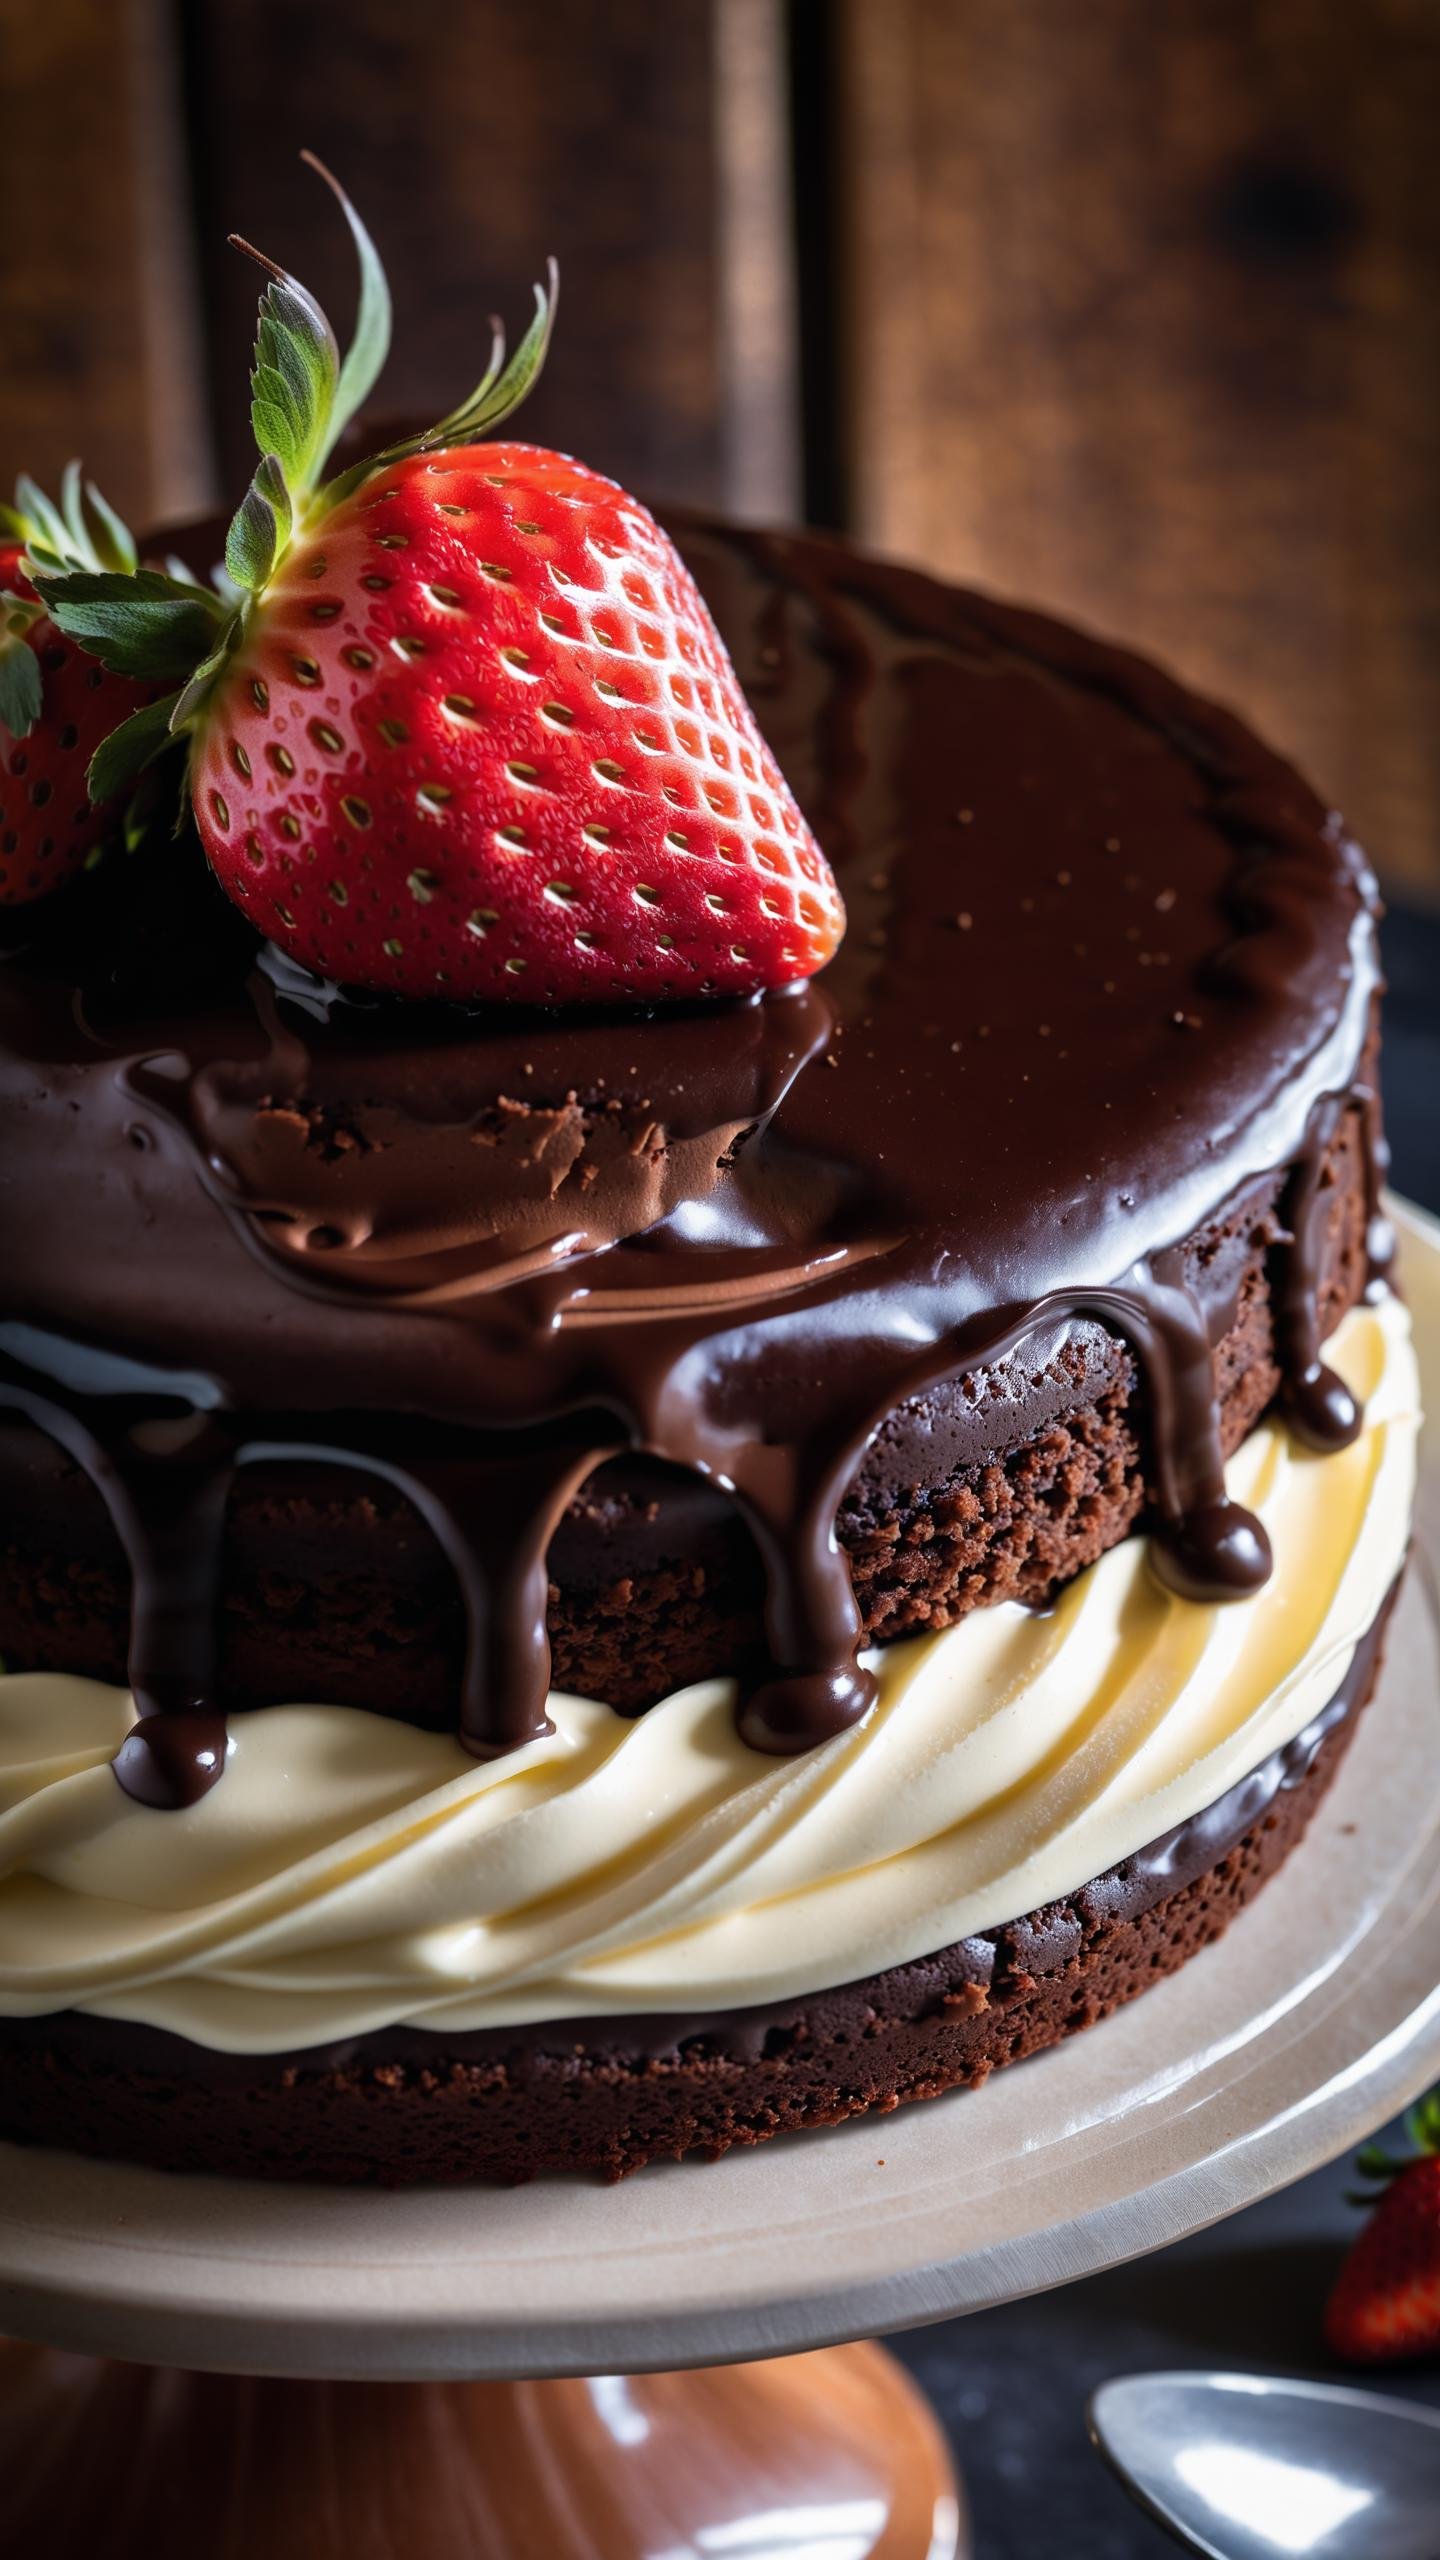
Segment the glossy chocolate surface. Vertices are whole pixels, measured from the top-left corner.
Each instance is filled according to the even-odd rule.
[[[834,1515],[871,1436],[903,1399],[963,1372],[980,1446],[1009,1371],[1088,1318],[1129,1344],[1147,1386],[1161,1567],[1187,1591],[1244,1591],[1268,1569],[1261,1530],[1224,1501],[1209,1353],[1228,1311],[1193,1294],[1176,1248],[1249,1181],[1291,1166],[1279,1346],[1296,1421],[1331,1446],[1354,1425],[1319,1358],[1314,1262],[1321,1155],[1358,1075],[1378,982],[1369,873],[1306,786],[1235,721],[1108,645],[823,541],[687,526],[680,536],[762,723],[842,883],[851,923],[839,956],[810,987],[746,1004],[624,1017],[431,1014],[341,995],[256,949],[182,846],[164,876],[100,878],[32,925],[30,946],[0,963],[0,1167],[7,1244],[0,1284],[0,1395],[62,1441],[104,1491],[135,1572],[132,1676],[142,1707],[182,1715],[161,1753],[137,1736],[123,1783],[180,1801],[219,1774],[213,1623],[225,1498],[235,1466],[296,1456],[377,1473],[412,1498],[457,1570],[471,1629],[460,1724],[473,1749],[507,1749],[544,1726],[546,1548],[571,1495],[607,1454],[647,1450],[726,1488],[751,1526],[766,1571],[768,1662],[741,1707],[752,1740],[799,1749],[862,1713],[870,1695]]]

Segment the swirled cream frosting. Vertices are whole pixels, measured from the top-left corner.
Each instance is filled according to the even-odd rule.
[[[1045,1617],[1006,1604],[869,1655],[880,1695],[858,1726],[792,1761],[755,1754],[736,1735],[730,1682],[692,1685],[633,1722],[596,1703],[552,1695],[553,1732],[502,1760],[475,1762],[455,1740],[345,1707],[286,1705],[232,1718],[226,1781],[185,1812],[155,1812],[121,1793],[109,1765],[135,1714],[124,1690],[53,1673],[0,1676],[0,2014],[78,2010],[170,2028],[209,2046],[242,2053],[294,2049],[402,2022],[439,2031],[632,2011],[729,2008],[816,1991],[925,1954],[1066,1895],[1208,1805],[1306,1725],[1333,1695],[1402,1562],[1408,1538],[1419,1409],[1417,1375],[1404,1308],[1388,1295],[1348,1316],[1326,1354],[1366,1406],[1362,1435],[1340,1454],[1310,1455],[1272,1418],[1231,1461],[1228,1490],[1263,1517],[1275,1552],[1273,1579],[1250,1599],[1217,1607],[1180,1599],[1152,1575],[1143,1538],[1127,1541],[1078,1578]]]

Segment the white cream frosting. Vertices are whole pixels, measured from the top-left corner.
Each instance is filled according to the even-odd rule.
[[[0,1676],[0,2014],[76,2009],[155,2024],[233,2052],[298,2048],[402,2021],[439,2031],[616,2012],[739,2006],[816,1990],[912,1959],[1065,1895],[1203,1808],[1301,1730],[1334,1694],[1404,1557],[1414,1482],[1419,1386],[1404,1308],[1387,1297],[1349,1315],[1326,1354],[1367,1406],[1362,1436],[1326,1458],[1306,1453],[1272,1420],[1253,1434],[1229,1467],[1230,1492],[1263,1515],[1276,1557],[1267,1587],[1245,1602],[1203,1607],[1163,1590],[1133,1538],[1078,1578],[1047,1618],[1005,1604],[872,1654],[880,1698],[860,1726],[805,1755],[785,1761],[755,1754],[735,1734],[731,1682],[705,1681],[628,1722],[600,1704],[552,1695],[554,1733],[497,1762],[475,1763],[456,1742],[359,1710],[293,1705],[235,1716],[224,1781],[185,1812],[152,1811],[123,1795],[108,1766],[134,1715],[125,1691],[54,1673]]]

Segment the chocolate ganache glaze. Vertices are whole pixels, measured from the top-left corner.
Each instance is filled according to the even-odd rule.
[[[1365,1106],[1372,1268],[1386,1261],[1377,1109],[1364,1070],[1378,980],[1372,879],[1355,847],[1286,763],[1150,665],[1072,630],[814,538],[679,524],[675,529],[778,758],[842,884],[851,924],[837,959],[809,986],[744,1003],[622,1015],[431,1012],[344,994],[258,948],[185,845],[141,875],[122,864],[38,917],[0,969],[0,1168],[7,1238],[0,1289],[0,1403],[49,1432],[90,1475],[108,1505],[133,1573],[130,1677],[143,1717],[116,1764],[121,1784],[151,1802],[190,1802],[224,1767],[215,1628],[226,1501],[238,1468],[304,1459],[388,1480],[414,1503],[457,1573],[469,1626],[459,1723],[473,1751],[505,1751],[547,1728],[546,1549],[574,1493],[607,1459],[640,1451],[701,1476],[739,1507],[764,1567],[766,1663],[744,1687],[741,1729],[761,1749],[801,1750],[861,1715],[873,1694],[835,1515],[874,1434],[904,1400],[957,1376],[978,1410],[987,1374],[1049,1358],[1075,1324],[1099,1325],[1128,1345],[1145,1380],[1159,1569],[1194,1596],[1243,1594],[1269,1570],[1263,1529],[1225,1496],[1210,1350],[1234,1313],[1183,1271],[1180,1244],[1255,1178],[1286,1169],[1277,1346],[1294,1426],[1323,1447],[1352,1437],[1359,1417],[1320,1357],[1316,1261],[1323,1153],[1344,1108]]]

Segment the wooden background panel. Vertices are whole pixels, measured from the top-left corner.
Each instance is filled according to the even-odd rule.
[[[1440,334],[1440,199],[1433,168],[1440,125],[1440,10],[1425,0],[1042,0],[844,0],[838,138],[852,515],[868,539],[1122,632],[1165,655],[1202,687],[1239,701],[1342,802],[1391,877],[1440,889]]]
[[[52,489],[65,462],[78,451],[117,506],[141,522],[163,504],[187,508],[204,500],[208,479],[176,57],[166,0],[0,0],[0,241],[0,489],[7,495],[22,468]]]
[[[559,323],[545,378],[518,431],[567,448],[655,496],[720,501],[739,496],[756,512],[786,512],[796,488],[778,0],[606,0],[549,0],[527,7],[510,0],[348,0],[344,10],[306,0],[214,0],[187,13],[191,138],[220,447],[231,486],[248,465],[244,385],[256,290],[254,270],[221,242],[237,228],[301,275],[340,322],[354,306],[349,241],[325,192],[296,156],[308,144],[334,168],[359,203],[385,257],[397,303],[396,351],[380,397],[395,412],[441,415],[471,385],[484,363],[492,307],[522,327],[546,253],[558,254],[564,276]]]

